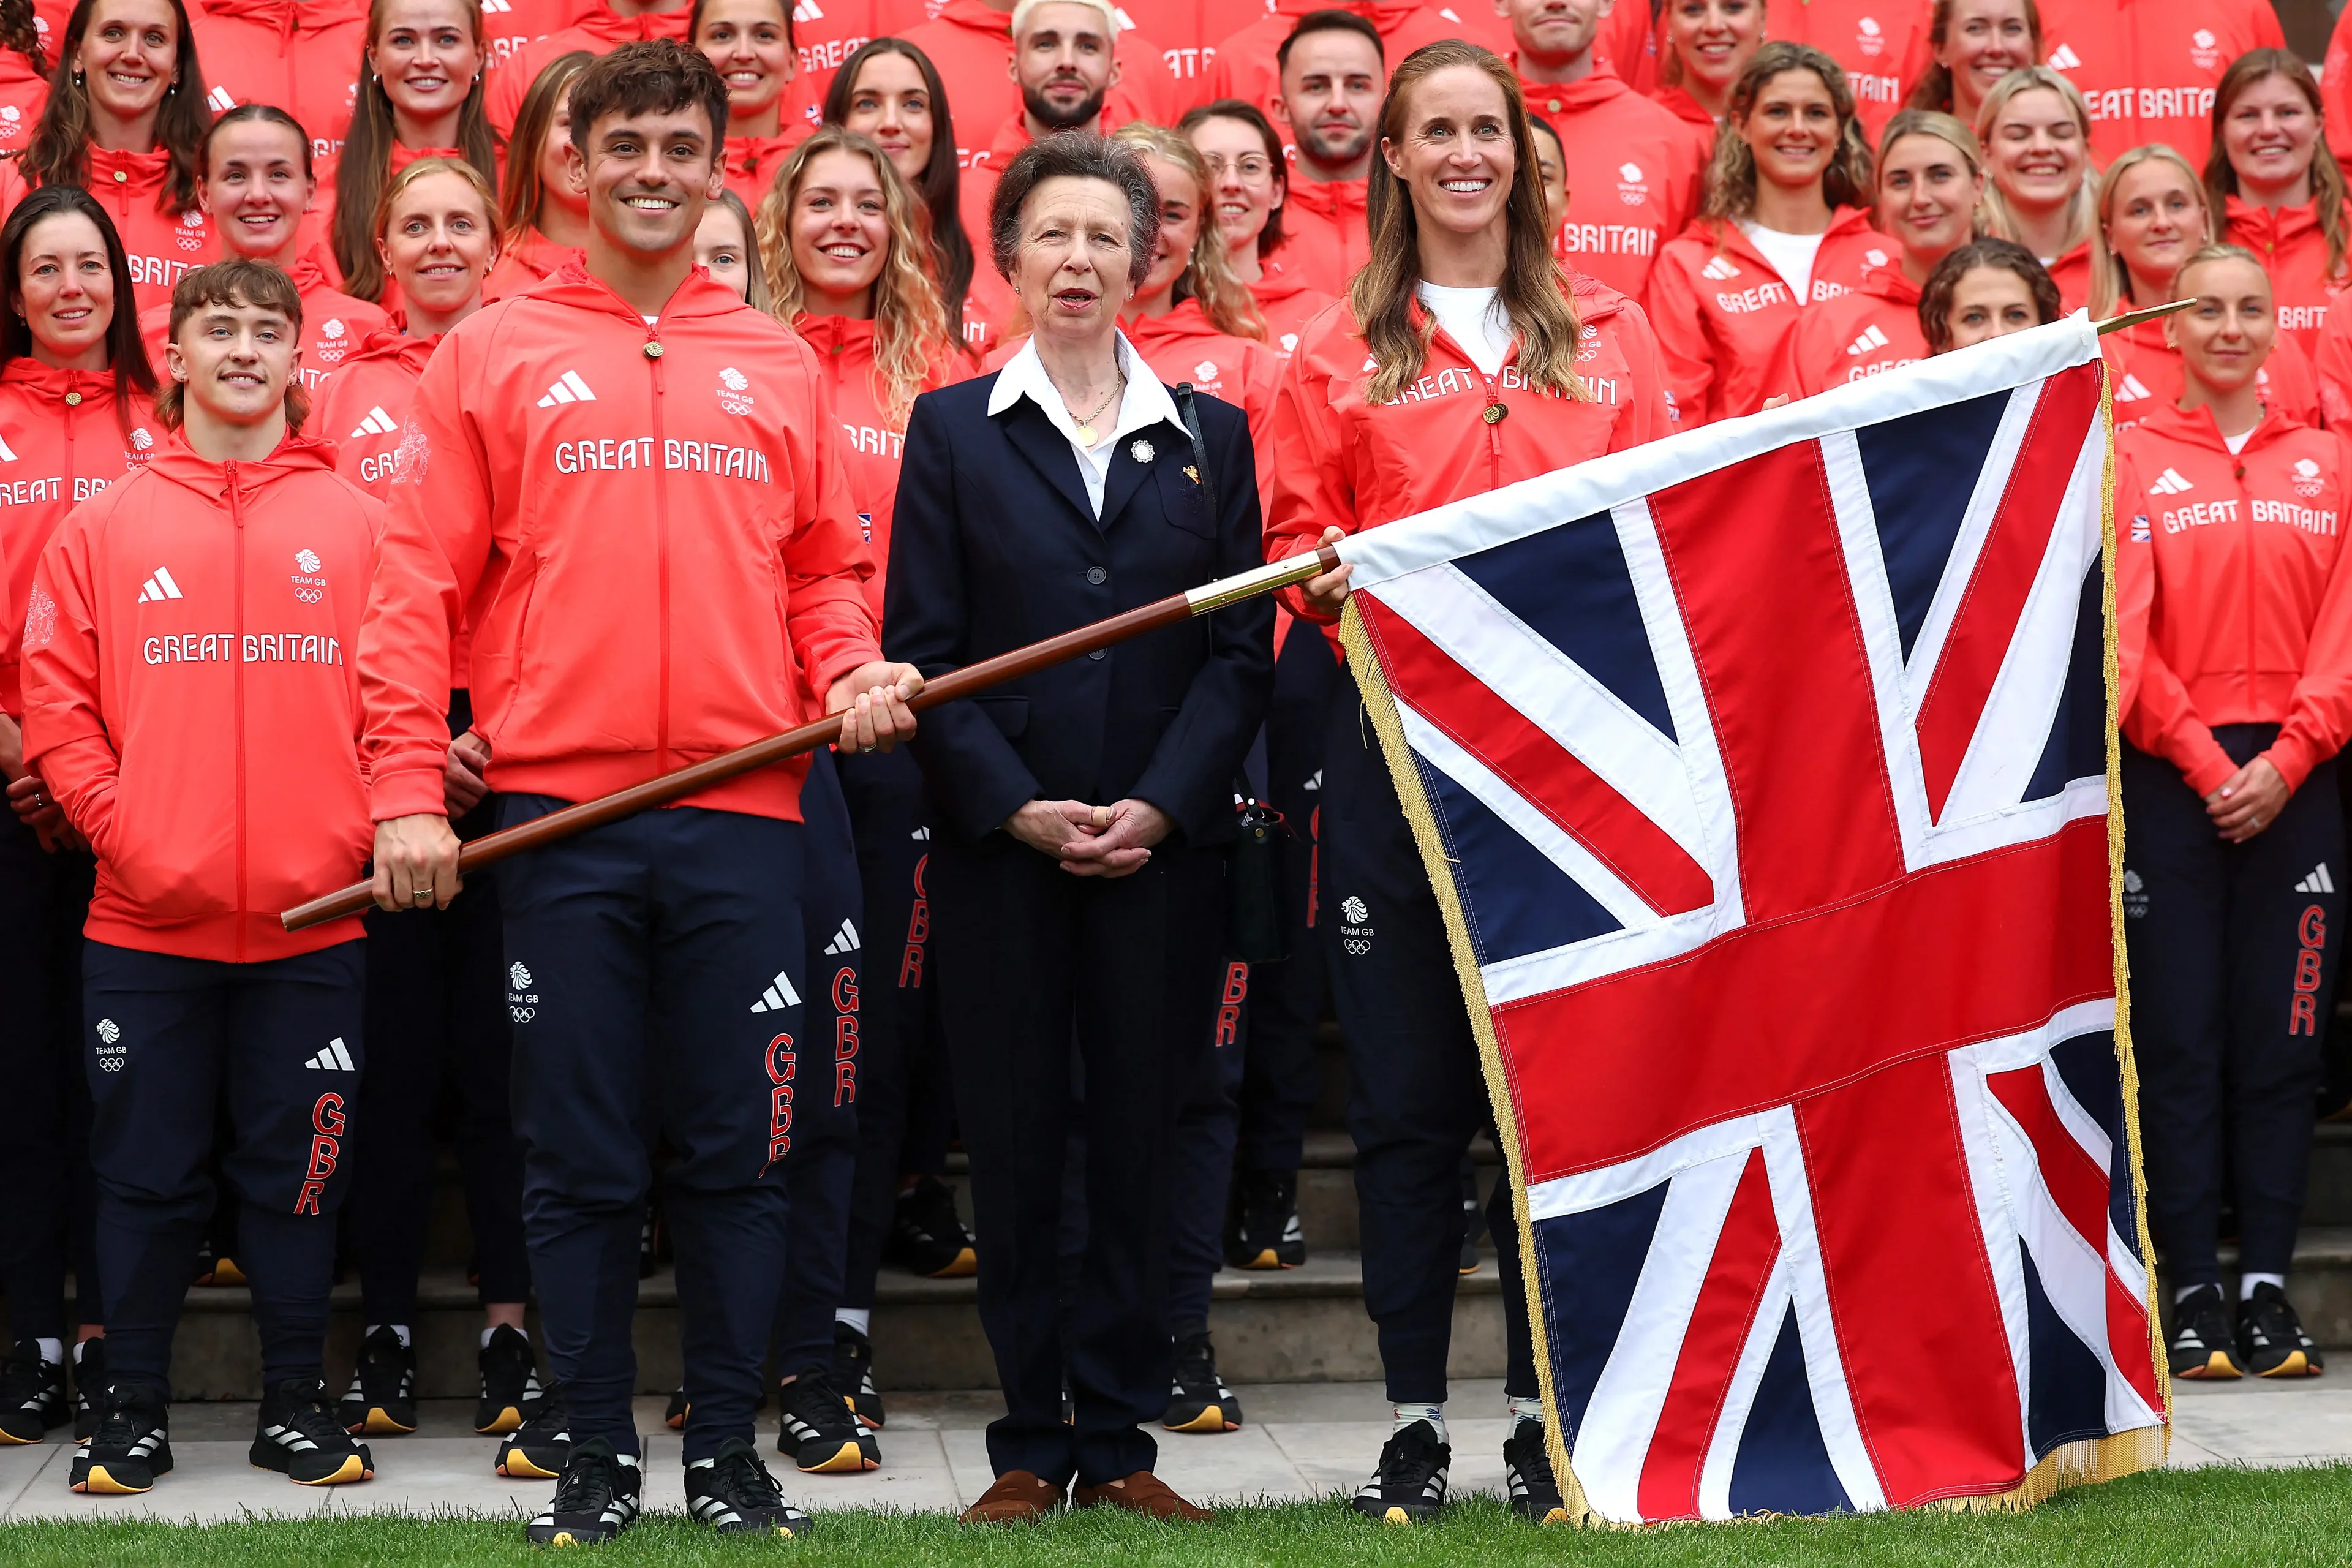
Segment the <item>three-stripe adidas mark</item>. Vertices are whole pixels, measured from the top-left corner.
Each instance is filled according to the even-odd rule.
[[[2176,494],[2187,491],[2194,488],[2192,484],[2172,468],[2168,467],[2147,486],[2151,492],[2161,494]]]
[[[358,426],[352,431],[350,439],[360,439],[371,435],[387,435],[396,433],[400,427],[380,405],[373,405]]]
[[[789,982],[788,973],[781,971],[766,989],[760,1000],[751,1005],[750,1011],[755,1015],[783,1010],[800,1005],[801,999]]]
[[[793,7],[792,19],[795,25],[806,25],[824,19],[825,14],[816,0],[799,0]]]
[[[2052,69],[2063,70],[2079,68],[2082,64],[2080,57],[2068,46],[2062,43],[2048,58],[2046,63]]]
[[[1889,340],[1876,324],[1870,324],[1847,349],[1849,355],[1859,356],[1887,345]]]
[[[910,834],[910,841],[929,841],[931,837],[930,829],[926,826],[914,829]]]
[[[205,102],[208,109],[215,114],[225,113],[236,106],[236,101],[224,86],[215,85],[207,95]]]
[[[2331,893],[2336,890],[2326,864],[2323,861],[2305,878],[2295,885],[2295,890],[2302,893]]]
[[[2136,375],[2126,373],[2115,386],[2114,398],[2117,403],[2143,400],[2152,395],[2151,392]]]
[[[184,596],[166,568],[160,568],[145,582],[138,597],[137,603],[158,602],[181,599]]]
[[[0,462],[13,462],[18,460],[18,455],[11,448],[7,445],[5,439],[0,439]]]
[[[331,1040],[327,1047],[304,1062],[304,1068],[311,1069],[349,1072],[356,1070],[355,1065],[342,1039],[339,1037]]]
[[[593,393],[575,371],[567,370],[536,405],[543,408],[583,401],[595,401]]]
[[[845,919],[824,952],[829,956],[842,956],[857,951],[860,946],[859,939],[852,923]]]

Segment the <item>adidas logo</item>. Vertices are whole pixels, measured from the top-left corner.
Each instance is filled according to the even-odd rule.
[[[1302,787],[1304,791],[1319,791],[1323,779],[1323,771],[1318,769],[1309,780],[1306,782]]]
[[[481,11],[486,15],[493,15],[511,12],[512,8],[510,0],[481,0]]]
[[[2115,389],[2114,399],[2118,403],[2142,400],[2152,395],[2148,388],[2135,376],[2127,373]]]
[[[2323,861],[2305,879],[2295,885],[2295,891],[2302,893],[2332,893],[2335,889],[2326,864]]]
[[[18,455],[11,448],[7,445],[4,439],[0,439],[0,462],[13,462],[18,459]]]
[[[754,1014],[782,1011],[801,1005],[801,999],[790,984],[786,973],[781,971],[764,992],[761,999],[751,1005],[750,1011]]]
[[[1718,256],[1712,258],[1701,270],[1701,276],[1716,280],[1725,280],[1739,276],[1739,268],[1729,261],[1727,258]]]
[[[861,945],[852,922],[845,920],[832,940],[824,951],[827,956],[843,956],[857,951]]]
[[[792,19],[795,25],[806,25],[824,19],[824,12],[815,0],[799,0],[793,7]]]
[[[371,435],[388,435],[395,433],[399,427],[379,405],[372,407],[358,427],[352,432],[351,439],[359,439]]]
[[[142,603],[181,599],[184,596],[165,568],[159,567],[156,573],[145,582],[136,602]]]
[[[2083,64],[2080,57],[2067,45],[2062,43],[2048,58],[2046,64],[2053,69],[2063,70],[2079,68]]]
[[[536,405],[544,408],[578,402],[595,400],[593,393],[575,371],[566,371]]]
[[[932,836],[930,830],[927,826],[915,828],[910,835],[910,839],[914,841],[929,841]]]
[[[224,113],[236,106],[236,101],[225,87],[215,85],[208,94],[205,100],[208,108],[215,114]]]
[[[1875,324],[1872,324],[1851,344],[1846,352],[1851,355],[1859,356],[1887,345],[1888,340],[1882,331]]]
[[[341,1037],[335,1037],[320,1051],[304,1062],[304,1068],[311,1069],[350,1072],[357,1069]]]
[[[2148,487],[2151,492],[2167,495],[2183,493],[2194,488],[2190,482],[2178,473],[2176,469],[2168,467]]]

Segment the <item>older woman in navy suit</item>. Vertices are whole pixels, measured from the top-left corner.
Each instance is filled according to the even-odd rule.
[[[1150,1424],[1165,1411],[1172,1368],[1167,1303],[1167,1173],[1174,1115],[1212,1040],[1224,846],[1235,832],[1231,785],[1270,696],[1272,608],[1262,599],[1081,658],[928,715],[916,751],[943,825],[928,868],[932,952],[973,1187],[981,1311],[1005,1392],[1006,1414],[988,1429],[995,1481],[966,1520],[1035,1519],[1061,1502],[1117,1505],[1163,1518],[1207,1518],[1156,1479]],[[992,251],[1034,327],[1029,342],[998,373],[919,397],[908,425],[888,573],[885,644],[930,677],[1259,563],[1260,521],[1250,440],[1242,412],[1211,397],[1195,400],[1204,465],[1176,404],[1116,326],[1157,251],[1160,198],[1132,152],[1090,134],[1041,140],[1006,166],[991,205]],[[1057,1299],[1057,1253],[1074,1021],[1084,1071],[1088,1236],[1077,1294],[1066,1315]],[[1061,1416],[1066,1368],[1076,1421]]]

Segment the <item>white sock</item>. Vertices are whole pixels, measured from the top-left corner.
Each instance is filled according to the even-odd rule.
[[[94,1340],[85,1339],[77,1341],[73,1348],[73,1363],[78,1367],[81,1364],[84,1349]]]
[[[1543,1405],[1539,1396],[1507,1396],[1508,1410],[1515,1425],[1520,1421],[1533,1421],[1540,1424],[1543,1419]]]
[[[2198,1290],[2206,1288],[2202,1286],[2181,1286],[2175,1289],[2175,1300],[2176,1306],[2185,1300]]]
[[[2284,1289],[2284,1274],[2262,1272],[2249,1272],[2241,1277],[2240,1301],[2251,1300],[2259,1285],[2266,1283]]]
[[[511,1325],[492,1325],[485,1327],[479,1333],[479,1347],[486,1350],[499,1328]],[[515,1331],[528,1340],[528,1330],[520,1327],[516,1327]]]
[[[1440,1404],[1400,1404],[1392,1406],[1393,1425],[1391,1433],[1400,1432],[1415,1422],[1427,1421],[1434,1430],[1437,1441],[1444,1444],[1449,1441],[1444,1405]]]
[[[410,1326],[405,1324],[390,1324],[402,1348],[412,1348],[413,1344]],[[386,1325],[377,1324],[369,1324],[364,1327],[363,1336],[371,1336]]]
[[[40,1356],[46,1365],[62,1365],[64,1358],[63,1342],[60,1338],[42,1337],[37,1340]]]
[[[847,1324],[862,1335],[870,1335],[871,1309],[835,1308],[835,1321]]]

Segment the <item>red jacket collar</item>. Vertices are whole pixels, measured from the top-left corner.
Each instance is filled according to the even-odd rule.
[[[79,393],[86,400],[101,397],[110,399],[115,395],[116,382],[113,371],[92,372],[54,367],[26,354],[12,359],[0,368],[0,384],[21,386],[43,397],[60,399],[72,393]]]
[[[201,10],[205,15],[229,16],[274,29],[284,39],[303,29],[315,32],[339,24],[363,22],[369,8],[367,0],[203,0]]]
[[[1369,179],[1360,179],[1321,183],[1294,177],[1287,185],[1286,205],[1319,216],[1335,219],[1360,218],[1367,213]]]
[[[467,161],[461,149],[446,147],[410,148],[395,141],[391,147],[388,159],[388,174],[396,175],[411,164],[425,158],[436,157],[461,163]]]
[[[2187,410],[2165,404],[2138,421],[2139,427],[2151,436],[2176,441],[2226,457],[2231,454],[2209,407],[2201,405]],[[2267,408],[2240,455],[2254,452],[2283,439],[2294,432],[2305,428],[2298,420]]]
[[[1763,268],[1772,271],[1772,264],[1758,250],[1737,221],[1702,217],[1695,219],[1682,237],[1696,237],[1732,252]],[[1822,238],[1824,245],[1843,234],[1869,231],[1869,214],[1865,209],[1842,206],[1835,208]]]
[[[642,314],[602,279],[590,275],[583,261],[569,261],[523,292],[530,297],[622,319],[642,329],[646,324]],[[714,283],[706,269],[698,266],[691,269],[659,313],[662,324],[721,316],[749,309],[732,289]]]
[[[117,183],[114,178],[118,171],[129,176],[122,183],[143,195],[161,189],[170,174],[172,156],[168,149],[159,146],[151,152],[142,153],[104,149],[91,142],[87,148],[88,183],[94,191]]]
[[[630,18],[617,15],[600,0],[592,0],[576,13],[571,26],[614,47],[623,43],[668,39],[684,42],[692,13],[686,6],[667,13],[646,13]]]
[[[1544,115],[1581,113],[1622,97],[1634,96],[1633,89],[1609,69],[1597,68],[1589,75],[1572,83],[1541,83],[1520,78],[1520,89],[1530,111]]]
[[[303,472],[334,470],[334,447],[331,442],[290,433],[266,459],[235,463],[239,491],[248,494]],[[148,467],[163,478],[217,502],[228,490],[228,465],[215,462],[195,454],[186,443],[184,431],[176,430],[152,455]]]
[[[788,128],[783,134],[773,137],[730,136],[725,139],[723,155],[726,169],[729,174],[755,178],[769,165],[769,160],[782,155],[808,137],[805,129],[795,134]]]
[[[1339,9],[1371,21],[1383,37],[1392,34],[1429,7],[1424,0],[1275,0],[1274,14],[1296,18],[1321,9]]]
[[[1294,273],[1280,260],[1281,249],[1278,246],[1275,254],[1260,258],[1262,275],[1258,282],[1249,286],[1251,294],[1262,302],[1285,300],[1307,293],[1320,293],[1301,276]]]
[[[1653,96],[1654,100],[1686,122],[1706,127],[1711,132],[1719,123],[1700,103],[1685,89],[1679,87],[1663,88]]]
[[[1916,306],[1921,298],[1922,289],[1906,275],[1897,263],[1872,268],[1864,274],[1859,288],[1860,292],[1897,303]]]
[[[818,354],[828,357],[845,353],[871,355],[876,324],[871,319],[857,319],[836,315],[803,315],[792,323],[792,327]]]
[[[2260,244],[2281,245],[2321,230],[2317,198],[2298,205],[2272,208],[2248,204],[2233,195],[2225,199],[2226,230],[2234,237],[2242,234]]]
[[[1120,329],[1138,351],[1149,355],[1155,348],[1198,338],[1226,336],[1209,321],[1197,298],[1178,302],[1164,316],[1154,318],[1140,316],[1120,321]]]
[[[341,372],[346,373],[363,363],[396,363],[412,374],[420,374],[444,333],[413,337],[404,331],[404,317],[396,311],[390,325],[368,331],[356,351],[345,361]]]
[[[1009,11],[997,9],[986,4],[984,0],[949,0],[934,19],[938,22],[978,32],[992,38],[1009,41],[1011,37],[1011,16]]]

